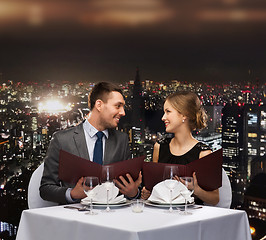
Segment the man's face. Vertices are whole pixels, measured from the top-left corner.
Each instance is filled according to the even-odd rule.
[[[107,101],[102,103],[103,104],[101,109],[100,118],[100,123],[105,129],[108,128],[113,128],[117,127],[121,117],[125,116],[125,113],[124,108],[125,102],[123,96],[118,92],[114,91],[110,93],[109,93],[107,97]]]

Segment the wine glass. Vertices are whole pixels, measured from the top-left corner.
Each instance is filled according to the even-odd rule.
[[[93,207],[92,200],[95,195],[95,193],[93,191],[94,187],[95,187],[99,184],[99,180],[98,177],[90,176],[86,176],[88,177],[84,177],[83,185],[83,189],[85,193],[90,200],[90,210],[88,214],[92,215],[96,215],[97,213],[93,211]]]
[[[194,181],[193,177],[180,177],[180,181],[187,187],[188,191],[187,190],[185,194],[184,192],[182,193],[181,191],[181,195],[184,197],[185,201],[185,210],[182,212],[179,213],[182,215],[191,215],[192,213],[187,211],[187,200],[190,198],[194,191]]]
[[[178,184],[178,182],[175,177],[178,176],[178,166],[165,166],[164,170],[164,174],[163,178],[165,186],[170,190],[170,206],[168,211],[167,212],[171,213],[173,212],[172,203],[172,194],[173,190]]]
[[[107,199],[107,206],[105,210],[103,211],[108,212],[112,212],[115,210],[111,210],[109,204],[109,195],[110,191],[112,188],[114,184],[113,182],[114,176],[114,170],[113,166],[109,165],[107,166],[103,166],[102,169],[102,182],[104,185],[106,189]]]

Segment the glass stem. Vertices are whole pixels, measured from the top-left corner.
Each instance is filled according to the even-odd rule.
[[[92,198],[90,198],[90,213],[93,213],[93,209]]]
[[[109,189],[107,189],[107,206],[106,211],[109,212],[110,211],[109,202]]]
[[[185,215],[187,212],[187,198],[185,198]]]
[[[170,205],[169,212],[173,212],[172,203],[172,189],[170,189]]]

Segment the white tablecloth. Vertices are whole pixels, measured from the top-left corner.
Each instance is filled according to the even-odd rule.
[[[132,213],[130,207],[120,208],[111,213],[105,213],[98,210],[99,214],[93,216],[71,209],[67,209],[62,206],[52,207],[28,210],[23,211],[16,240],[99,240],[169,240],[237,240],[251,240],[249,225],[246,213],[244,211],[211,207],[204,206],[203,208],[191,210],[194,215],[186,216],[182,216],[177,213],[173,214],[165,213],[165,209],[146,207],[143,213]]]

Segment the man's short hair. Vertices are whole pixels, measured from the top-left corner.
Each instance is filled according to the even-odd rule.
[[[95,104],[96,101],[100,99],[101,100],[104,102],[106,102],[109,94],[110,93],[114,91],[119,92],[122,96],[122,90],[114,84],[106,82],[100,82],[95,85],[89,95],[88,100],[88,106],[90,109],[91,110],[94,108]]]

